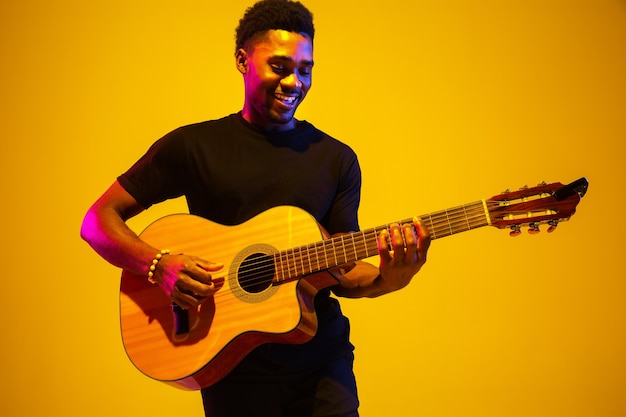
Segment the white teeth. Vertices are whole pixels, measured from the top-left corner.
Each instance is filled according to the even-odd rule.
[[[291,104],[295,101],[297,97],[291,96],[276,95],[275,97],[279,100],[289,104]]]

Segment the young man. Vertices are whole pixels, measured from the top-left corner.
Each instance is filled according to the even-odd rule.
[[[196,308],[218,291],[211,278],[225,266],[188,254],[165,253],[143,241],[125,225],[125,221],[160,201],[185,195],[190,212],[221,224],[238,225],[275,206],[288,205],[300,207],[309,213],[333,236],[358,230],[357,211],[359,205],[361,178],[357,157],[349,147],[293,116],[312,85],[314,27],[311,14],[302,4],[288,0],[261,0],[246,11],[237,28],[236,67],[242,75],[245,88],[245,100],[241,111],[223,118],[179,128],[160,139],[94,203],[85,216],[80,235],[108,262],[156,283],[176,304],[185,309]],[[379,268],[360,261],[330,271],[337,281],[337,285],[319,292],[315,299],[319,327],[312,341],[298,345],[266,344],[257,348],[221,381],[202,390],[206,416],[357,416],[358,401],[352,367],[353,347],[349,341],[349,324],[332,294],[345,297],[373,297],[404,288],[424,264],[430,240],[426,228],[417,218],[412,225],[395,225],[380,234],[378,244],[381,259]]]

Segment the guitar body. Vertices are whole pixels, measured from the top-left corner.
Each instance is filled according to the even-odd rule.
[[[157,285],[150,284],[145,276],[140,276],[124,271],[122,275],[120,299],[121,329],[124,347],[133,364],[147,376],[186,389],[199,389],[213,384],[223,377],[252,350],[262,344],[275,342],[291,344],[304,343],[312,338],[318,327],[313,305],[313,297],[321,289],[338,283],[328,272],[320,272],[276,285],[272,280],[273,273],[262,261],[284,249],[304,245],[324,238],[324,233],[313,217],[299,208],[283,206],[271,209],[240,225],[224,226],[190,214],[171,215],[158,220],[149,226],[139,237],[157,248],[167,248],[173,253],[185,253],[223,264],[224,268],[212,275],[219,290],[196,311],[174,313],[170,300]],[[265,284],[248,284],[243,277],[255,277],[255,266],[260,259],[262,267],[261,274],[270,276]],[[186,321],[188,326],[181,326],[180,321]]]

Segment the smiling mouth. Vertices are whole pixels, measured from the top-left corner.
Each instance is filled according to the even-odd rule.
[[[279,93],[276,93],[274,96],[276,100],[288,107],[289,107],[293,106],[296,102],[299,96],[287,95]]]

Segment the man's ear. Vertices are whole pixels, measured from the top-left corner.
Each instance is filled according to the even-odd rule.
[[[243,49],[242,48],[238,49],[235,55],[236,61],[236,66],[239,71],[243,74],[247,73],[248,63],[248,56],[247,52]]]

